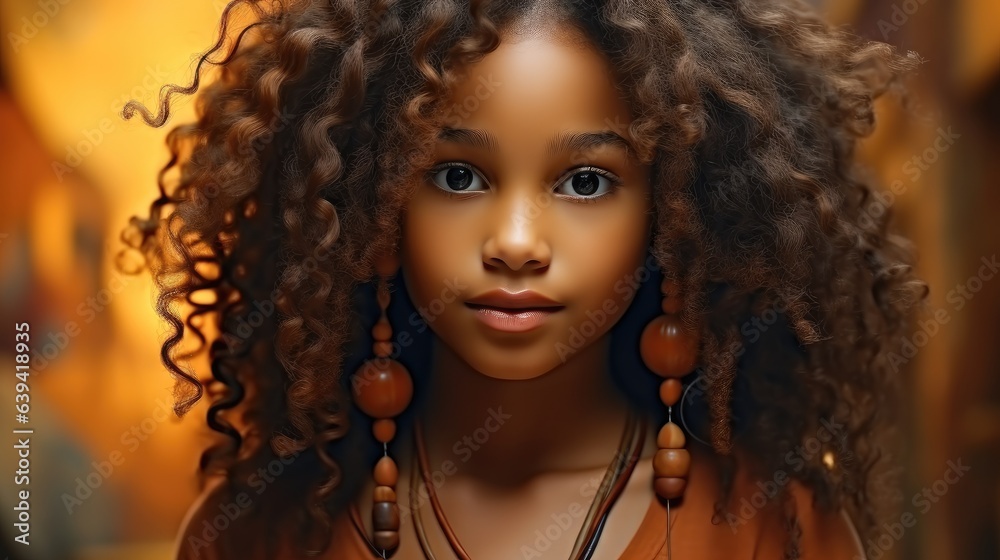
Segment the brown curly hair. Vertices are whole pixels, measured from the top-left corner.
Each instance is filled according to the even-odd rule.
[[[540,11],[582,31],[616,68],[620,88],[638,115],[628,130],[652,168],[657,228],[650,252],[658,267],[690,293],[682,316],[702,329],[700,381],[712,446],[733,473],[735,446],[747,450],[762,473],[787,468],[787,455],[832,421],[845,426],[820,454],[808,456],[794,475],[814,490],[821,507],[849,506],[864,538],[873,533],[879,509],[868,482],[879,457],[880,409],[888,404],[897,375],[885,359],[909,331],[913,311],[928,289],[912,272],[912,251],[906,240],[887,232],[890,217],[854,159],[855,143],[874,128],[873,100],[897,85],[916,60],[829,26],[800,2],[767,0],[585,1],[238,1],[225,7],[218,42],[200,57],[190,86],[164,85],[158,116],[133,101],[122,112],[128,120],[137,110],[152,127],[166,124],[173,95],[198,93],[198,121],[171,129],[167,141],[172,157],[161,173],[148,218],[133,217],[121,237],[143,254],[159,288],[158,312],[173,328],[160,357],[177,379],[175,411],[182,416],[209,390],[208,425],[226,437],[202,454],[201,473],[223,472],[236,487],[269,460],[293,457],[283,515],[295,515],[324,549],[329,520],[346,506],[367,466],[348,450],[356,433],[347,380],[361,355],[376,256],[396,246],[408,179],[425,168],[447,92],[461,66],[496,49],[502,31]],[[212,378],[203,380],[182,365],[208,348]],[[199,87],[205,65],[220,69],[216,80]],[[198,346],[181,353],[186,332],[196,335]],[[751,403],[752,414],[733,415],[736,403]],[[770,311],[772,319],[763,330],[753,319]]]

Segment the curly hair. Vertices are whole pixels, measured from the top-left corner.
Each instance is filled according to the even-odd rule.
[[[158,178],[159,194],[146,218],[133,217],[121,236],[131,249],[142,253],[159,289],[158,312],[172,327],[160,357],[177,379],[175,412],[181,416],[209,391],[208,425],[224,437],[202,454],[201,473],[223,472],[234,486],[271,460],[293,457],[286,508],[325,549],[330,520],[347,505],[362,467],[347,450],[353,434],[348,365],[355,361],[377,256],[397,244],[409,177],[426,168],[446,96],[462,66],[496,49],[502,32],[542,9],[582,32],[616,69],[620,89],[638,115],[628,129],[644,159],[651,162],[657,228],[649,250],[660,270],[691,294],[681,315],[690,327],[701,329],[701,377],[710,444],[733,473],[736,448],[745,449],[761,473],[787,468],[787,454],[833,421],[844,426],[822,452],[805,457],[794,475],[813,489],[821,507],[850,507],[863,537],[873,534],[879,509],[867,481],[880,458],[878,439],[898,374],[886,358],[911,328],[914,308],[927,296],[927,286],[912,273],[912,247],[888,229],[890,216],[854,158],[855,145],[874,128],[873,100],[898,85],[917,60],[828,25],[800,2],[771,0],[579,1],[271,1],[237,0],[226,6],[217,43],[199,58],[190,86],[164,85],[157,116],[133,101],[122,110],[126,120],[138,111],[150,126],[164,126],[174,94],[198,94],[197,122],[173,127],[166,140],[172,156]],[[211,378],[202,380],[183,364],[208,348]],[[734,406],[750,401],[753,413],[736,422]],[[204,66],[219,69],[217,79],[200,86]],[[198,346],[182,353],[185,332],[197,337]],[[753,321],[771,312],[766,329]]]

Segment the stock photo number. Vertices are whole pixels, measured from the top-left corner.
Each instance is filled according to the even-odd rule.
[[[30,367],[30,325],[25,322],[15,324],[14,384],[15,382],[14,404],[16,425],[12,432],[14,439],[13,447],[16,451],[17,462],[15,466],[13,481],[16,487],[16,503],[13,507],[17,522],[13,525],[17,531],[14,541],[24,545],[29,545],[30,525],[30,456],[30,435],[34,431],[28,427],[30,407],[29,383]]]

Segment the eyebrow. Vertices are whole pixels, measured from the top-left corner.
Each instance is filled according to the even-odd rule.
[[[622,136],[610,130],[565,134],[561,135],[553,139],[549,144],[549,153],[556,153],[561,151],[582,152],[597,148],[606,147],[618,148],[627,152],[631,151],[629,142]]]
[[[556,153],[562,151],[584,151],[605,146],[622,149],[629,153],[631,149],[630,144],[625,138],[611,130],[604,130],[600,131],[572,133],[559,135],[550,141],[548,147],[549,153]],[[440,140],[460,143],[492,151],[498,150],[499,143],[496,137],[488,131],[475,129],[453,128],[443,128],[438,136]]]

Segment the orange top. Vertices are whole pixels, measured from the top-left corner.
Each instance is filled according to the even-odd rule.
[[[665,529],[667,521],[666,507],[654,495],[639,528],[618,560],[648,560],[665,556],[666,533]],[[359,532],[350,517],[349,513],[345,512],[333,524],[333,545],[330,549],[336,549],[331,558],[335,557],[339,560],[370,560],[381,558],[371,548],[366,540]]]
[[[225,504],[239,503],[229,495],[225,486],[215,481],[201,495],[187,514],[176,542],[177,560],[236,560],[240,555],[232,548],[233,542],[258,537],[264,532],[277,529],[253,523],[237,528],[229,525],[222,512],[226,511]],[[667,514],[665,505],[654,495],[638,529],[618,560],[648,560],[656,558],[666,558],[665,546]],[[352,560],[374,560],[381,557],[374,552],[363,535],[359,532],[352,519],[349,511],[344,511],[333,520],[331,544],[323,555],[321,559]],[[253,558],[284,559],[299,558],[298,554],[290,548],[293,543],[282,541],[277,552],[269,554],[260,547]],[[397,554],[396,560],[415,560],[411,558],[404,559]]]
[[[673,510],[673,556],[688,560],[726,558],[730,560],[770,560],[783,557],[790,535],[786,520],[787,505],[780,500],[771,500],[761,508],[755,507],[759,498],[766,497],[758,479],[742,468],[735,474],[728,508],[723,521],[715,521],[715,499],[719,494],[719,474],[713,462],[693,445],[692,456],[699,466],[692,469],[685,502]],[[276,552],[268,549],[262,536],[286,531],[285,522],[295,522],[286,516],[275,519],[231,518],[244,503],[258,496],[232,495],[221,481],[214,481],[191,507],[178,535],[176,560],[268,560],[302,558],[291,539],[278,539]],[[800,549],[804,560],[856,560],[866,557],[861,541],[847,512],[824,512],[815,508],[815,495],[806,485],[794,479],[787,482],[801,535]],[[666,506],[654,495],[638,528],[618,560],[642,560],[665,559]],[[322,556],[323,560],[374,560],[379,558],[356,528],[348,510],[338,515],[333,522],[330,545]],[[637,467],[636,476],[646,478],[652,475],[650,460],[643,460]],[[421,556],[404,558],[398,551],[393,560],[417,560]],[[236,551],[237,545],[250,546],[251,554]]]

